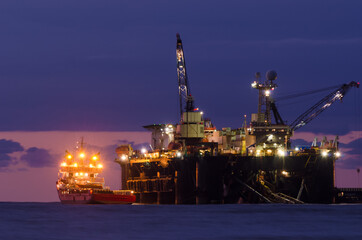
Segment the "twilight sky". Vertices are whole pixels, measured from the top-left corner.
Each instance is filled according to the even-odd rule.
[[[51,159],[56,162],[64,148],[74,145],[80,131],[102,133],[105,144],[88,142],[97,146],[116,145],[117,141],[126,140],[122,131],[143,131],[141,126],[154,123],[178,122],[178,104],[175,52],[176,39],[175,34],[179,32],[183,41],[189,78],[196,105],[219,127],[240,127],[243,115],[257,112],[257,92],[250,87],[255,72],[260,71],[264,77],[266,70],[275,69],[278,73],[276,97],[361,80],[362,72],[362,14],[362,1],[269,1],[265,0],[255,1],[123,1],[109,0],[105,1],[1,0],[0,5],[0,26],[1,34],[0,55],[0,108],[2,112],[0,125],[0,178],[24,175],[32,171],[55,167],[45,160],[33,162],[32,159]],[[315,135],[329,135],[354,136],[354,141],[341,143],[346,152],[343,163],[339,164],[339,169],[355,169],[361,166],[361,90],[352,89],[341,103],[337,103],[308,125],[300,129],[297,138],[310,143]],[[328,91],[313,96],[277,103],[282,117],[290,122],[324,96]],[[57,146],[43,146],[39,131],[50,134],[48,140],[54,142]],[[144,143],[150,139],[140,133],[141,138],[134,144]],[[62,138],[63,134],[72,132],[72,138]],[[32,142],[25,143],[31,135]]]

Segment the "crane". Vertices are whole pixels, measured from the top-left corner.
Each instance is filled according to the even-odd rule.
[[[302,114],[289,125],[292,131],[294,131],[300,128],[305,125],[311,121],[326,109],[332,105],[335,101],[340,100],[346,95],[349,90],[353,87],[359,88],[359,83],[353,81],[347,84],[344,84],[337,89],[326,96],[306,111]]]
[[[185,58],[183,48],[182,41],[178,32],[176,35],[177,39],[176,50],[177,74],[178,80],[179,98],[180,110],[180,131],[176,133],[178,134],[180,139],[188,140],[186,142],[199,141],[204,138],[204,121],[202,115],[203,113],[198,111],[198,108],[194,108],[194,102],[193,98],[190,93],[190,89],[186,69]]]
[[[176,35],[177,39],[176,52],[177,70],[178,84],[179,92],[180,114],[181,119],[182,119],[182,115],[184,111],[188,112],[192,112],[194,109],[194,105],[193,98],[191,95],[186,69],[186,66],[184,53],[183,48],[182,41],[179,34],[177,33]]]
[[[352,87],[359,88],[359,83],[353,81],[349,83],[332,87],[310,91],[302,94],[295,94],[280,98],[272,98],[271,91],[277,86],[274,82],[277,75],[275,71],[268,71],[266,75],[267,81],[263,83],[260,82],[260,73],[256,73],[256,80],[250,85],[254,88],[259,90],[259,101],[258,114],[255,114],[254,119],[251,124],[253,126],[249,132],[256,136],[255,143],[249,146],[249,148],[263,143],[263,147],[275,147],[279,148],[284,145],[288,148],[290,144],[289,140],[294,131],[302,127],[311,121],[336,101],[342,99]],[[337,89],[330,93],[302,114],[290,124],[286,124],[283,120],[277,109],[275,99],[280,100],[290,98],[299,97],[304,95],[311,94],[333,88],[334,88],[338,87]],[[271,112],[273,112],[275,120],[275,124],[271,124]],[[274,135],[278,137],[274,139],[280,139],[282,141],[273,141]],[[269,134],[272,130],[273,134]]]

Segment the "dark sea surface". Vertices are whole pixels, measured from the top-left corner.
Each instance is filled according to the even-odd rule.
[[[95,239],[99,240],[114,239],[269,239],[326,239],[330,240],[339,239],[362,239],[362,205],[197,205],[64,205],[57,203],[10,203],[2,202],[0,206],[0,240],[12,239],[16,240],[27,239],[57,239],[61,240],[72,239]]]

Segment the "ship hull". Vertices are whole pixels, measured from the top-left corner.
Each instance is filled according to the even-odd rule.
[[[133,195],[119,195],[115,194],[99,193],[94,193],[92,196],[92,201],[93,203],[104,204],[131,204],[135,202],[136,201],[136,197]]]
[[[66,204],[91,204],[92,202],[92,193],[91,195],[90,191],[80,192],[69,192],[58,190],[58,195],[61,202],[61,203]]]
[[[58,195],[61,202],[61,203],[66,204],[131,204],[135,202],[137,198],[133,195],[128,195],[108,193],[92,193],[91,190],[74,192],[70,192],[58,190]]]

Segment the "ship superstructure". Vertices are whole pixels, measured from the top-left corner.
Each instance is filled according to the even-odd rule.
[[[57,187],[60,191],[64,189],[71,191],[73,189],[85,188],[88,189],[104,189],[104,178],[99,177],[103,170],[103,165],[100,161],[100,154],[98,153],[91,155],[87,155],[85,150],[83,140],[80,144],[80,147],[77,147],[74,155],[67,151],[65,157],[64,161],[60,164],[59,177]]]
[[[359,83],[351,82],[340,86],[298,117],[291,125],[286,124],[279,113],[272,93],[276,87],[277,72],[273,71],[267,71],[265,81],[261,81],[261,74],[257,72],[255,81],[250,85],[258,91],[258,113],[252,114],[250,123],[245,120],[243,126],[237,129],[223,128],[218,131],[209,119],[204,119],[203,113],[195,106],[193,96],[191,96],[181,38],[177,33],[176,58],[180,105],[180,121],[176,124],[155,124],[144,127],[152,132],[151,149],[133,150],[130,145],[119,146],[116,151],[119,157],[116,161],[122,166],[122,188],[134,191],[138,202],[145,203],[234,203],[238,202],[257,203],[304,203],[330,203],[334,201],[335,194],[334,183],[334,168],[335,162],[340,156],[338,145],[338,136],[333,140],[323,139],[320,143],[315,139],[312,146],[303,146],[292,149],[290,140],[294,131],[307,124],[336,101],[341,100],[351,87],[359,87]]]

